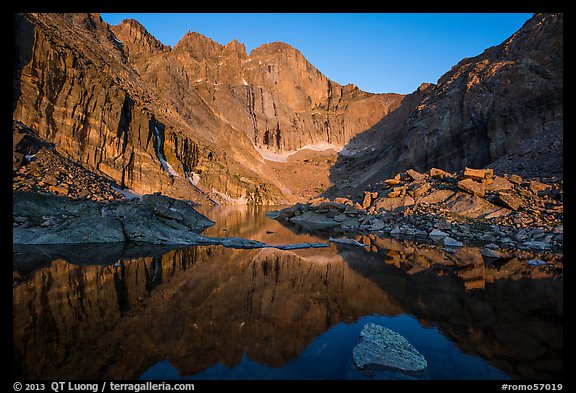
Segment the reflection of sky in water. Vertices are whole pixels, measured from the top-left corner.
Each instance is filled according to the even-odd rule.
[[[174,251],[167,247],[82,246],[64,247],[28,247],[14,251],[13,317],[16,368],[22,367],[21,375],[32,378],[177,379],[454,379],[555,378],[562,368],[562,281],[557,279],[513,280],[504,276],[491,282],[484,276],[502,273],[502,269],[469,269],[487,283],[484,289],[469,291],[459,276],[443,265],[447,260],[440,250],[430,250],[390,239],[376,242],[370,249],[332,244],[327,248],[290,251],[273,250],[238,250],[221,247],[185,247]],[[388,371],[360,372],[353,367],[351,354],[363,326],[370,321],[399,332],[427,358],[428,370],[421,376],[410,376]],[[274,207],[256,208],[222,207],[205,213],[218,223],[208,230],[210,236],[238,236],[270,243],[326,242],[323,238],[289,229],[263,215]],[[463,250],[462,256],[474,262],[470,252]],[[431,263],[436,270],[421,267]],[[517,260],[512,266],[523,266]]]
[[[480,357],[464,353],[438,331],[437,327],[423,328],[414,317],[402,315],[396,317],[374,316],[366,316],[354,323],[348,324],[341,322],[314,339],[297,358],[280,367],[271,367],[257,363],[244,355],[240,364],[234,367],[228,367],[219,363],[193,376],[181,376],[166,358],[144,372],[139,379],[143,380],[214,379],[374,379],[510,379],[505,373],[490,365]],[[403,335],[427,359],[428,368],[421,376],[411,376],[391,371],[360,371],[353,365],[352,350],[357,343],[362,327],[370,321],[391,329]]]

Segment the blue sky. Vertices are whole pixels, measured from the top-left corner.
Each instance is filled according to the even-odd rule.
[[[285,42],[300,50],[309,61],[329,78],[341,84],[353,83],[363,90],[376,93],[392,92],[406,94],[411,93],[423,82],[436,83],[440,77],[463,58],[476,56],[489,47],[499,44],[518,30],[532,15],[527,13],[449,13],[445,14],[427,13],[384,13],[268,14],[264,13],[240,14],[158,14],[146,13],[118,14],[102,13],[102,18],[109,23],[115,25],[127,18],[136,19],[153,35],[164,44],[174,46],[188,30],[200,33],[224,45],[235,38],[244,43],[248,52],[262,44],[277,41]]]

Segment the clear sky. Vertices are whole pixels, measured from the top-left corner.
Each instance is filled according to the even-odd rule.
[[[525,13],[448,13],[444,14],[428,13],[327,13],[299,14],[269,13],[164,14],[142,13],[125,14],[101,13],[102,19],[115,26],[126,18],[136,19],[153,35],[163,43],[174,47],[188,30],[200,33],[224,45],[235,38],[246,46],[248,52],[262,44],[277,41],[285,42],[300,50],[307,59],[326,76],[342,85],[353,83],[363,90],[376,93],[392,92],[406,94],[411,93],[423,82],[436,83],[439,77],[465,57],[474,57],[487,48],[499,44],[518,30],[532,15]]]

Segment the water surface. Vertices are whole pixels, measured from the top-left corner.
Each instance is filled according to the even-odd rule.
[[[92,245],[68,247],[15,247],[13,262],[14,365],[16,377],[32,379],[392,379],[560,379],[563,368],[562,281],[543,267],[526,277],[522,260],[505,261],[495,268],[478,261],[477,250],[464,249],[453,255],[394,239],[371,239],[370,247],[353,247],[332,243],[329,248],[285,251],[274,249],[239,250],[215,246],[182,247],[105,247]],[[354,366],[351,354],[363,326],[372,321],[401,333],[428,359],[428,370],[417,376],[382,370],[359,370]],[[274,244],[327,241],[325,236],[300,233],[266,217],[263,207],[218,207],[201,211],[218,223],[204,233],[210,236],[239,236]],[[466,268],[453,269],[453,263],[465,264]]]

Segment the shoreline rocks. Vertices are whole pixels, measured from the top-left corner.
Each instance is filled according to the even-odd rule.
[[[159,194],[148,194],[136,199],[125,201],[100,202],[75,200],[61,196],[15,191],[13,195],[13,245],[21,245],[128,244],[185,245],[221,245],[225,247],[238,249],[271,248],[286,250],[309,248],[329,247],[329,243],[304,243],[273,245],[253,240],[236,237],[206,237],[199,233],[215,223],[196,211],[189,202],[175,199]]]
[[[380,236],[409,237],[424,242],[441,242],[449,248],[475,243],[486,244],[492,243],[504,248],[544,250],[554,252],[563,252],[563,181],[556,179],[525,180],[516,175],[496,174],[493,170],[467,168],[459,173],[450,173],[434,168],[428,172],[406,171],[380,183],[365,191],[360,201],[341,197],[331,200],[321,197],[274,212],[268,213],[270,217],[310,231],[328,231],[332,234],[362,234],[375,233]]]

